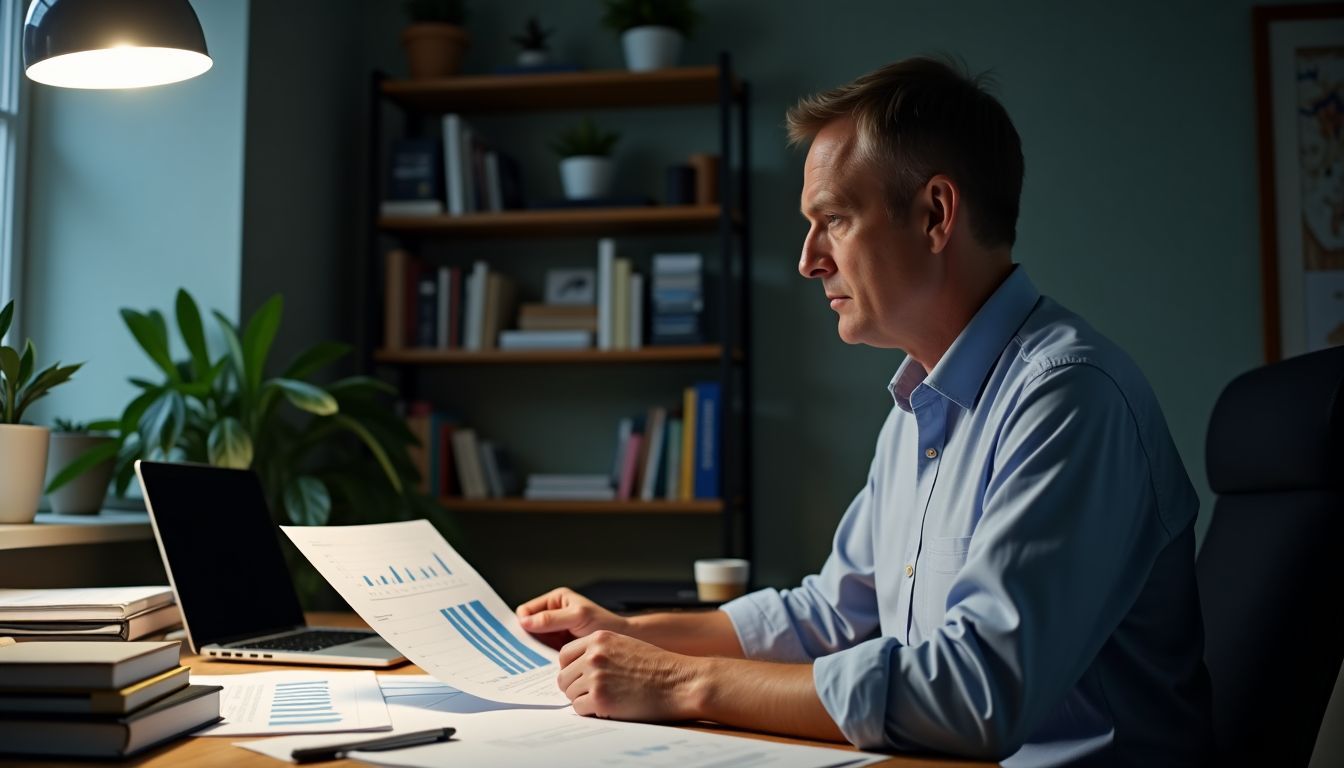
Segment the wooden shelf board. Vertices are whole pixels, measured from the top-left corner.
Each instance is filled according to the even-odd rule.
[[[468,351],[457,349],[416,348],[400,350],[380,350],[375,353],[375,360],[385,363],[406,364],[572,364],[609,363],[709,362],[719,360],[722,348],[717,345],[648,347],[638,350],[616,350],[604,351],[592,349],[570,350],[512,350]]]
[[[718,225],[720,213],[719,205],[679,205],[675,206],[638,206],[603,208],[570,208],[513,210],[489,213],[475,213],[456,216],[379,217],[378,228],[386,232],[441,234],[468,237],[511,237],[608,234],[643,232],[709,231]]]
[[[89,544],[150,539],[153,535],[146,513],[104,511],[97,515],[57,515],[49,513],[39,513],[34,522],[29,524],[0,524],[0,550]]]
[[[623,70],[606,70],[554,73],[499,75],[473,75],[421,80],[389,80],[382,83],[383,95],[402,106],[425,112],[494,112],[520,110],[567,110],[593,108],[668,106],[695,104],[711,105],[718,103],[719,73],[716,66],[676,68],[637,73]],[[741,92],[740,80],[733,83],[734,95]]]
[[[442,497],[438,502],[450,511],[476,512],[567,513],[602,514],[720,514],[724,508],[723,500],[711,499],[687,501],[547,501],[516,498],[468,499],[457,497]]]

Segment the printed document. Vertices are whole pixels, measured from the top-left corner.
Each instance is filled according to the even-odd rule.
[[[478,697],[509,704],[566,706],[569,702],[557,685],[558,653],[523,631],[511,609],[426,520],[369,525],[328,527],[280,526],[293,543],[370,627],[419,667],[441,681]]]
[[[333,672],[329,671],[276,671],[270,672],[223,675],[193,675],[191,683],[222,686],[221,703],[222,723],[196,732],[196,736],[255,735],[357,731],[384,731],[392,728],[392,721],[376,677],[372,671]]]

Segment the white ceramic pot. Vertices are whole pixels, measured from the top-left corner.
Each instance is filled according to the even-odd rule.
[[[603,156],[573,156],[560,160],[560,171],[565,197],[569,199],[586,199],[604,197],[609,193],[613,172],[611,158]]]
[[[532,67],[544,65],[550,62],[548,51],[537,49],[525,49],[518,52],[516,60],[517,65],[523,67]]]
[[[0,426],[0,524],[11,523],[31,523],[37,511],[43,489],[49,441],[49,431],[47,427],[5,424]]]
[[[621,37],[627,68],[632,71],[648,71],[678,66],[684,37],[675,28],[660,26],[640,26],[626,30]]]
[[[115,463],[109,459],[87,470],[49,495],[49,501],[52,511],[57,514],[95,514],[101,511]],[[57,432],[51,435],[46,485],[69,464],[97,446],[113,441],[113,437],[83,433]]]

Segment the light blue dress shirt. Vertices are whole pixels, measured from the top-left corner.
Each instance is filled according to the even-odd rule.
[[[1199,762],[1210,742],[1208,681],[1202,660],[1203,632],[1195,579],[1193,525],[1198,503],[1151,389],[1130,359],[1083,320],[1038,292],[1018,265],[968,324],[931,373],[907,357],[888,387],[896,403],[881,431],[867,481],[842,518],[826,565],[795,589],[757,591],[724,606],[748,658],[814,663],[814,683],[824,706],[850,742],[863,748],[938,751],[1005,761],[1005,766],[1071,763],[1169,765]]]

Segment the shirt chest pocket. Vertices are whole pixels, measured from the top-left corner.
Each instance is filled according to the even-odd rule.
[[[921,640],[926,639],[943,623],[949,590],[965,563],[971,537],[954,537],[950,538],[925,538],[917,563],[914,576],[913,599],[914,622]]]

